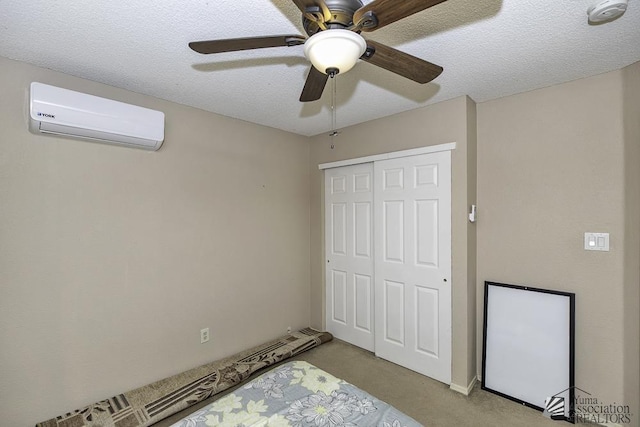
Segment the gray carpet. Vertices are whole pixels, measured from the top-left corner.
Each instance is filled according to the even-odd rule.
[[[364,390],[394,406],[426,426],[485,426],[534,427],[538,426],[559,427],[570,424],[560,421],[553,421],[543,417],[542,413],[484,391],[477,385],[469,397],[450,390],[448,386],[376,357],[371,353],[336,339],[297,356],[291,360],[304,360]],[[156,424],[159,427],[165,427],[214,400],[210,399]]]

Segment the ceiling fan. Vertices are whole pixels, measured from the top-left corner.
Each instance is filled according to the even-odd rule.
[[[447,0],[375,0],[365,5],[359,0],[292,0],[302,13],[303,27],[309,38],[299,35],[284,35],[189,42],[190,49],[202,54],[207,54],[274,47],[304,45],[305,55],[313,64],[308,75],[300,99],[303,103],[320,99],[329,77],[346,72],[360,59],[422,84],[430,82],[441,74],[444,68],[372,40],[365,40],[359,33],[370,32],[445,1]]]

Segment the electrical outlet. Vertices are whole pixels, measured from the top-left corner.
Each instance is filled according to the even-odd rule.
[[[289,326],[288,328],[287,326],[287,334],[291,334],[292,330],[293,329]]]
[[[201,344],[209,341],[210,337],[209,328],[205,328],[200,330],[200,334]]]

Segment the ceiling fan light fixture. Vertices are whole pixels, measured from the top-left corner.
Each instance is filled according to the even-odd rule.
[[[315,68],[319,71],[326,74],[333,72],[337,69],[339,73],[344,73],[348,71],[355,65],[357,61],[365,52],[367,44],[363,37],[353,31],[341,29],[331,29],[319,32],[313,35],[305,42],[304,49],[305,56],[309,59]]]

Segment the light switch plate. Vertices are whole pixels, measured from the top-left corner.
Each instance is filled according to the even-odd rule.
[[[609,251],[609,233],[598,233],[586,232],[584,235],[584,250],[601,251]]]

